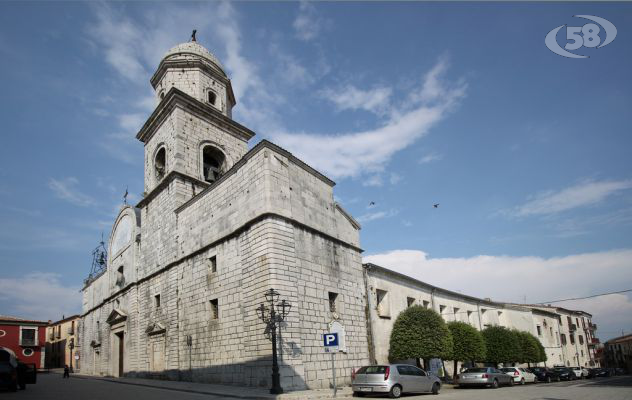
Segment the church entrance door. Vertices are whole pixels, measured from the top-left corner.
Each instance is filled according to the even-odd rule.
[[[118,339],[118,376],[121,377],[123,376],[124,368],[124,332],[119,332],[115,334]]]

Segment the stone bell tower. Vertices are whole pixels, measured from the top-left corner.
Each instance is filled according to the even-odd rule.
[[[219,60],[210,52],[196,41],[194,32],[191,41],[175,46],[166,53],[150,81],[156,93],[158,105],[136,136],[144,145],[144,197],[138,205],[142,209],[143,227],[143,238],[153,237],[158,242],[164,242],[167,249],[151,256],[159,265],[174,258],[177,238],[173,238],[176,226],[175,209],[218,181],[247,151],[248,140],[254,136],[253,132],[232,120],[232,108],[236,103],[231,84]]]

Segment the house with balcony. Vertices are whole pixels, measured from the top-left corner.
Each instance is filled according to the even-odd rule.
[[[68,317],[64,317],[60,320],[49,325],[46,329],[46,353],[45,366],[48,368],[63,368],[66,364],[73,369],[78,369],[80,360],[78,347],[79,341],[77,336],[80,319],[80,315],[75,315]]]

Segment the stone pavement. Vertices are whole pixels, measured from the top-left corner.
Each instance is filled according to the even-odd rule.
[[[179,381],[156,380],[152,379],[128,378],[98,377],[73,373],[71,378],[90,379],[101,380],[123,384],[156,388],[183,392],[221,396],[226,398],[249,399],[261,399],[296,400],[329,399],[333,398],[333,389],[325,389],[294,391],[278,395],[269,394],[269,389],[263,388],[248,387]],[[337,399],[352,399],[352,392],[350,387],[338,388]],[[56,371],[50,371],[53,373],[59,373]]]

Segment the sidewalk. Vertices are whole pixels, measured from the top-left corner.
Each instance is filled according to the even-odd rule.
[[[298,400],[329,399],[333,399],[333,389],[326,389],[294,391],[277,395],[270,394],[269,389],[263,388],[224,385],[179,381],[173,381],[133,378],[124,378],[102,377],[83,375],[79,373],[73,373],[70,378],[105,380],[116,383],[156,388],[175,391],[221,396],[226,398],[249,399],[259,399]],[[352,399],[352,392],[350,387],[338,388],[336,399]],[[55,370],[50,372],[57,373]]]

